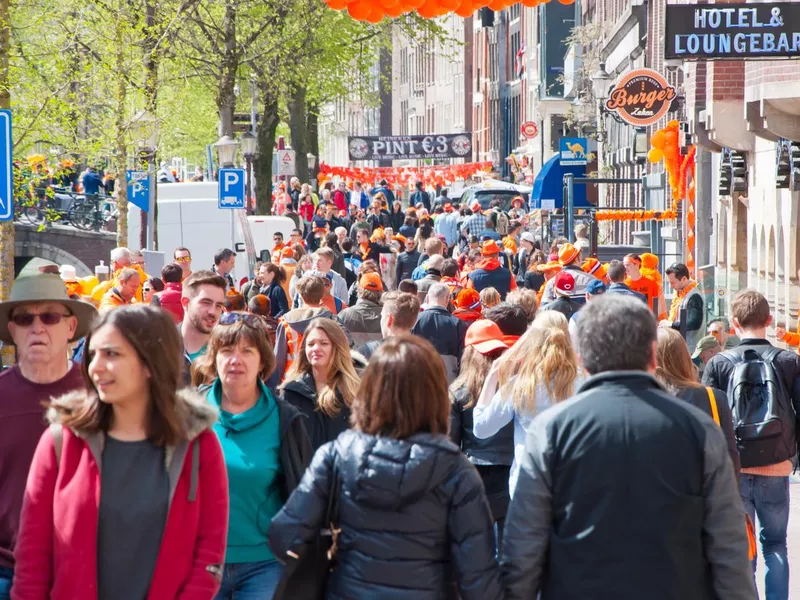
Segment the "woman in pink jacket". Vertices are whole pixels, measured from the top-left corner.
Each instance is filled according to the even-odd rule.
[[[16,551],[16,571],[11,596],[14,600],[174,600],[210,600],[219,588],[226,541],[228,514],[228,489],[226,471],[220,446],[211,428],[217,414],[201,396],[187,390],[177,391],[181,376],[181,342],[170,315],[153,306],[133,305],[106,312],[88,337],[83,366],[87,389],[53,400],[47,414],[52,426],[41,436],[28,478]]]

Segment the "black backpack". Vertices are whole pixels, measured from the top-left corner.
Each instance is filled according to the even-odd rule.
[[[773,362],[782,350],[772,347],[760,355],[755,349],[748,349],[742,354],[730,350],[722,353],[734,366],[728,385],[727,394],[732,413],[733,425],[742,467],[761,467],[782,462],[794,456],[795,417],[789,393]]]

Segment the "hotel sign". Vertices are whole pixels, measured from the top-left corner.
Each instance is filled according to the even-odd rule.
[[[753,58],[761,59],[778,58],[800,58],[800,3],[793,2],[761,3],[666,5],[665,59],[730,59]]]

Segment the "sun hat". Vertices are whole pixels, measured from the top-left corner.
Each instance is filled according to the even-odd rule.
[[[359,281],[359,287],[366,290],[373,291],[383,291],[383,283],[380,277],[377,273],[366,273],[362,275]]]
[[[719,344],[718,340],[713,336],[709,335],[705,336],[699,340],[693,353],[691,357],[694,360],[698,360],[700,356],[703,351],[709,350],[718,346]]]
[[[90,328],[97,311],[93,305],[83,301],[70,299],[63,281],[58,275],[40,274],[19,278],[15,281],[8,301],[0,303],[0,341],[9,344],[14,344],[7,326],[13,309],[21,305],[44,302],[55,302],[64,305],[77,319],[78,323],[75,333],[70,341],[75,341],[85,336]]]
[[[482,354],[488,354],[495,351],[508,349],[508,345],[503,340],[503,333],[497,324],[490,320],[486,319],[479,319],[472,323],[467,331],[465,341],[465,346],[472,347]]]
[[[474,212],[480,212],[482,207],[478,201],[474,201],[470,206],[470,209]]]
[[[459,291],[454,302],[456,308],[463,309],[478,310],[481,306],[481,301],[479,293],[473,289],[466,288]]]
[[[67,282],[77,282],[77,275],[76,270],[74,266],[65,264],[60,267],[59,271],[62,281]]]
[[[494,240],[487,240],[482,244],[481,253],[484,256],[488,256],[501,253],[501,251],[497,244]]]
[[[558,255],[559,262],[563,265],[566,265],[571,263],[579,256],[580,250],[570,243],[564,243],[559,250]]]
[[[556,293],[563,295],[570,295],[574,292],[575,286],[575,281],[573,276],[569,273],[565,271],[561,271],[556,276],[554,286]]]
[[[445,260],[443,256],[438,254],[430,257],[426,263],[426,270],[435,269],[433,270],[441,271],[444,261]]]

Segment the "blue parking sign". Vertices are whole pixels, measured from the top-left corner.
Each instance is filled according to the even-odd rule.
[[[135,205],[143,211],[148,213],[150,206],[150,182],[149,173],[145,171],[126,170],[127,193],[128,201]]]
[[[5,221],[12,220],[14,216],[13,179],[12,140],[12,119],[11,110],[0,110],[0,137],[2,137],[2,141],[0,141],[0,221]]]
[[[245,169],[226,168],[218,170],[219,189],[218,208],[223,209],[244,209],[246,204],[245,199],[246,194],[245,189]]]

